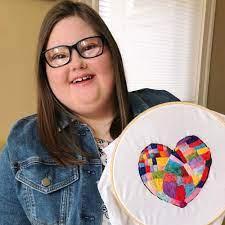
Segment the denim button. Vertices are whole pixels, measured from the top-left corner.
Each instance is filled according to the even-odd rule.
[[[79,134],[81,136],[86,136],[86,132],[84,131],[80,131]]]
[[[95,219],[95,217],[91,216],[83,215],[80,217],[84,220],[89,221],[94,221]]]
[[[50,185],[51,183],[50,179],[46,177],[47,178],[42,179],[42,181],[41,182],[44,187],[46,187]]]
[[[85,170],[88,174],[93,175],[97,174],[94,172],[96,171],[87,170]]]

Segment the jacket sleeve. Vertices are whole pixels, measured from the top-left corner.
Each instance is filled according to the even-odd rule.
[[[178,98],[169,92],[165,90],[161,91],[163,92],[165,97],[167,98],[168,102],[179,101],[180,101]]]
[[[144,88],[133,92],[137,94],[138,94],[139,98],[140,96],[142,100],[151,107],[155,105],[161,104],[162,103],[171,102],[180,101],[179,99],[169,92],[165,90],[159,90]]]
[[[169,92],[165,90],[158,90],[145,88],[140,90],[139,89],[138,93],[144,101],[145,101],[151,105],[152,103],[155,104],[170,102],[173,102],[180,101],[179,99]]]
[[[17,197],[16,189],[15,188],[15,184],[16,180],[11,167],[10,164],[7,146],[6,146],[0,154],[0,225],[31,225]]]

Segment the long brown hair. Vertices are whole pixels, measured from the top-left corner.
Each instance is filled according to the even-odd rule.
[[[37,81],[38,103],[37,115],[38,119],[38,129],[41,142],[47,149],[52,157],[60,164],[65,165],[69,165],[83,163],[82,158],[92,157],[79,145],[79,134],[72,129],[72,122],[64,129],[60,128],[59,121],[66,117],[68,121],[72,121],[77,117],[64,105],[55,97],[49,85],[46,73],[45,62],[42,56],[42,53],[46,48],[47,43],[52,30],[57,23],[63,19],[72,16],[78,16],[91,26],[98,34],[103,36],[111,54],[112,65],[114,70],[115,82],[115,91],[116,116],[111,124],[110,133],[113,138],[117,137],[129,122],[129,115],[128,94],[122,59],[119,49],[111,33],[102,19],[94,10],[87,5],[79,2],[75,3],[71,1],[62,1],[54,6],[47,14],[43,22],[40,30],[37,51]]]

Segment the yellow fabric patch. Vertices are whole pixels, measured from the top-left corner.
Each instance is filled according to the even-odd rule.
[[[201,175],[193,175],[192,177],[194,185],[197,185],[201,179]]]
[[[209,151],[210,150],[206,147],[204,148],[198,149],[197,152],[200,156],[201,155]]]
[[[162,192],[163,190],[163,179],[159,178],[155,178],[157,179],[154,179],[154,185],[156,189],[158,192]]]
[[[165,166],[167,163],[169,158],[167,157],[158,157],[160,158],[156,158],[157,164],[159,166]]]

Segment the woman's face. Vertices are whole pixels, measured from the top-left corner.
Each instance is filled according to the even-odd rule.
[[[94,113],[96,115],[103,110],[113,108],[113,92],[115,84],[111,59],[111,55],[106,45],[102,54],[94,58],[82,58],[74,48],[72,51],[71,61],[66,65],[56,68],[52,68],[46,62],[46,71],[49,84],[54,94],[58,100],[78,115],[85,116],[90,116]],[[85,38],[97,35],[99,35],[92,29],[93,28],[80,18],[75,16],[63,19],[56,24],[51,33],[47,45],[47,49],[62,45],[72,45]]]

